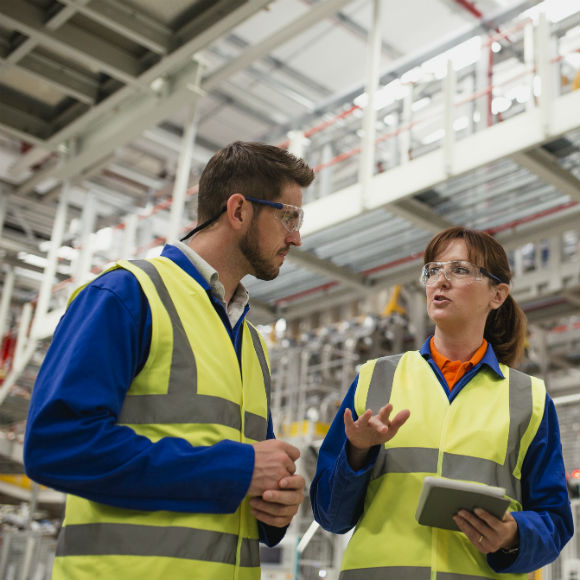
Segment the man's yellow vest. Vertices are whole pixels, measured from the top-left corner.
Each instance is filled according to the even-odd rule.
[[[244,320],[242,341],[241,368],[230,337],[206,292],[199,284],[171,260],[161,257],[150,260],[122,261],[115,266],[130,270],[138,280],[149,302],[152,316],[152,336],[148,359],[128,390],[118,422],[155,442],[164,437],[180,437],[195,446],[209,446],[227,440],[251,443],[266,439],[270,396],[270,371],[264,343],[256,329]],[[258,579],[260,575],[257,520],[251,515],[247,497],[233,514],[212,514],[130,510],[105,505],[71,495],[67,498],[66,511],[53,570],[54,580],[91,579],[100,578],[129,580]]]
[[[396,412],[410,408],[411,416],[394,438],[382,447],[372,472],[365,499],[364,511],[344,554],[340,579],[374,580],[457,580],[489,578],[526,578],[526,575],[496,574],[487,563],[486,556],[477,551],[463,533],[419,525],[414,517],[423,480],[428,474],[506,488],[511,511],[522,510],[521,467],[529,446],[539,427],[544,412],[545,390],[543,382],[501,364],[504,380],[484,366],[450,403],[428,362],[416,350],[399,356],[368,361],[361,369],[355,396],[355,410],[360,417],[368,407],[376,412],[390,400]]]

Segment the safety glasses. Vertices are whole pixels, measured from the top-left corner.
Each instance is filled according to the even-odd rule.
[[[430,262],[424,265],[420,277],[420,282],[425,286],[431,286],[437,283],[441,274],[450,282],[454,281],[457,282],[478,281],[482,280],[483,275],[499,283],[503,283],[501,279],[486,270],[467,261],[461,260],[455,260],[446,262]]]
[[[279,202],[259,199],[245,195],[245,199],[253,203],[271,207],[275,209],[275,216],[280,220],[287,231],[290,232],[299,231],[303,223],[304,211],[299,207]]]

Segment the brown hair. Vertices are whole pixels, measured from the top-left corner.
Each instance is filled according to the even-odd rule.
[[[506,253],[501,244],[490,235],[483,231],[467,229],[461,226],[455,226],[441,232],[430,241],[424,253],[424,263],[435,261],[437,256],[445,249],[450,242],[456,239],[463,239],[466,245],[469,260],[509,284],[512,277]],[[526,315],[509,293],[507,298],[500,308],[489,313],[484,330],[484,337],[492,346],[499,361],[513,367],[522,359],[527,331]],[[494,280],[488,279],[489,284],[499,284]]]
[[[282,189],[286,184],[294,182],[303,187],[310,185],[314,178],[314,172],[305,161],[278,147],[261,143],[237,141],[225,147],[214,154],[204,169],[200,178],[198,194],[198,222],[209,219],[220,212],[232,194],[239,193],[267,200],[275,200],[280,197]]]

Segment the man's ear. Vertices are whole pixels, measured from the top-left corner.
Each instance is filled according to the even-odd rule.
[[[250,201],[249,203],[242,194],[234,193],[228,199],[226,203],[226,213],[231,227],[236,230],[242,229],[251,220],[252,212]]]
[[[502,283],[494,285],[491,287],[493,293],[490,305],[493,310],[497,310],[504,303],[507,298],[509,294],[509,285],[505,283]]]

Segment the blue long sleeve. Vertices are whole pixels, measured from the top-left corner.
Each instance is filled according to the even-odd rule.
[[[497,572],[522,573],[538,569],[556,558],[573,533],[573,525],[564,474],[564,468],[556,413],[552,400],[547,395],[545,412],[539,429],[531,444],[522,467],[523,511],[512,513],[518,524],[520,535],[520,551],[517,557],[498,553],[488,556],[488,563]],[[346,458],[346,438],[343,419],[345,409],[350,408],[355,418],[354,399],[358,377],[350,387],[320,449],[316,473],[310,489],[310,496],[315,518],[324,529],[336,533],[344,533],[355,525],[363,512],[364,500],[371,471],[377,456],[378,448],[369,454],[366,466],[356,473],[351,469]]]

